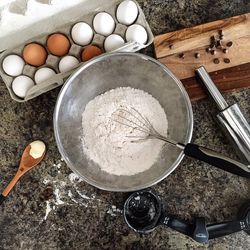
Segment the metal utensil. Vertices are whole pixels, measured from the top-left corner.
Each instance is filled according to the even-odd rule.
[[[220,125],[227,136],[231,142],[233,142],[234,146],[240,154],[240,156],[245,162],[250,164],[250,126],[240,109],[237,103],[230,106],[228,104],[221,94],[209,75],[205,68],[203,66],[195,70],[210,94],[216,103],[220,111],[220,112],[217,116]]]
[[[168,137],[177,142],[182,142],[185,146],[191,141],[193,126],[193,114],[190,100],[182,84],[173,74],[169,69],[156,60],[143,54],[135,53],[116,53],[104,54],[90,61],[78,69],[67,81],[64,85],[58,97],[54,113],[54,128],[55,136],[58,148],[63,158],[69,167],[84,180],[90,184],[101,189],[112,191],[126,192],[143,189],[152,186],[164,179],[174,171],[184,157],[184,150],[178,147],[174,147],[169,144],[165,144],[155,164],[149,170],[130,176],[122,176],[112,175],[100,169],[99,165],[90,160],[84,153],[82,147],[82,114],[87,103],[97,96],[105,92],[118,87],[131,87],[136,89],[140,89],[150,94],[157,99],[167,114],[168,120]],[[196,149],[195,155],[204,154],[200,149]],[[237,167],[236,170],[244,171]],[[206,157],[212,157],[205,153]]]
[[[244,204],[239,211],[239,219],[237,220],[218,223],[207,225],[205,218],[201,217],[195,218],[193,224],[185,220],[179,220],[176,216],[170,215],[163,209],[163,205],[158,195],[150,190],[143,190],[134,193],[129,196],[125,202],[123,213],[125,221],[130,228],[136,232],[141,233],[149,233],[155,229],[158,225],[164,225],[173,229],[192,238],[199,243],[204,243],[211,239],[212,239],[224,236],[244,230],[246,233],[250,234],[250,201]]]
[[[184,156],[183,151],[176,147],[165,145],[160,156],[152,167],[146,171],[130,176],[124,176],[112,175],[100,169],[99,165],[89,160],[87,156],[83,152],[81,139],[82,135],[82,114],[87,103],[97,96],[105,92],[118,87],[130,87],[143,90],[149,93],[157,99],[161,104],[168,116],[168,130],[170,137],[182,142],[186,143],[190,142],[193,125],[193,119],[191,103],[185,90],[180,81],[164,66],[154,59],[145,55],[137,53],[124,53],[115,53],[105,54],[90,61],[75,72],[67,81],[59,94],[54,114],[54,129],[56,141],[60,152],[63,158],[69,167],[84,180],[92,185],[104,190],[125,192],[143,189],[153,185],[164,179],[167,176],[176,168]],[[176,124],[181,124],[177,128]]]
[[[31,148],[31,144],[29,144],[25,149],[22,155],[21,161],[20,162],[19,167],[14,177],[8,185],[4,190],[0,196],[0,205],[1,205],[3,201],[4,201],[10,192],[22,176],[34,167],[40,163],[43,159],[45,155],[45,153],[46,149],[41,156],[37,158],[33,158],[30,153]]]
[[[142,132],[142,135],[129,135],[126,137],[133,138],[132,142],[138,142],[149,139],[158,139],[170,144],[176,146],[184,151],[184,154],[191,157],[202,161],[229,172],[250,178],[250,165],[248,166],[220,154],[212,150],[199,146],[195,144],[189,143],[185,145],[170,139],[163,135],[158,132],[153,126],[151,121],[137,110],[133,107],[129,107],[118,109],[112,116],[114,121],[118,123],[131,128],[138,131]]]

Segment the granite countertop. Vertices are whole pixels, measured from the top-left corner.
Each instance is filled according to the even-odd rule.
[[[198,244],[191,239],[170,229],[161,227],[147,235],[140,235],[133,232],[125,225],[121,212],[126,194],[106,192],[98,190],[77,178],[61,159],[57,149],[53,132],[52,119],[54,107],[59,88],[26,103],[22,104],[12,101],[5,86],[0,79],[0,115],[1,119],[0,134],[0,187],[2,191],[16,172],[19,160],[23,150],[28,142],[40,138],[48,144],[48,152],[44,161],[25,176],[20,181],[0,208],[0,249],[129,249],[214,249],[218,250],[231,249],[249,249],[250,243],[250,236],[243,232],[211,241],[204,245]],[[170,214],[175,214],[183,218],[190,218],[194,215],[201,215],[206,217],[209,222],[214,222],[235,219],[240,205],[249,198],[250,188],[249,180],[213,168],[208,165],[186,157],[174,173],[153,188],[160,194]],[[177,0],[173,1],[157,0],[138,0],[155,35],[170,31],[214,20],[245,13],[250,11],[250,4],[248,0],[227,1],[223,0],[214,1],[204,0]],[[212,148],[232,157],[236,157],[234,151],[213,120],[213,116],[217,112],[212,100],[206,99],[193,103],[194,119],[194,130],[193,141],[202,145]],[[225,95],[227,100],[237,100],[249,119],[250,115],[250,106],[249,102],[250,88],[242,91]],[[145,54],[152,54],[152,47],[145,50]]]

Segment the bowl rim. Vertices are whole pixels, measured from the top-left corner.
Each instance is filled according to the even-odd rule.
[[[186,138],[182,143],[186,144],[191,142],[193,131],[193,112],[191,102],[189,97],[184,87],[179,79],[164,65],[155,59],[149,56],[142,54],[138,53],[126,52],[114,52],[101,55],[92,59],[88,62],[76,70],[66,81],[59,93],[56,103],[53,116],[53,125],[56,142],[59,151],[62,157],[70,169],[85,181],[89,184],[102,190],[116,192],[129,192],[141,190],[155,185],[164,179],[174,171],[178,166],[184,157],[184,153],[182,150],[173,164],[162,175],[147,183],[136,186],[129,188],[118,188],[103,186],[91,180],[84,176],[71,164],[63,147],[61,142],[59,133],[58,128],[58,116],[60,109],[61,104],[65,93],[70,85],[79,74],[86,69],[94,64],[103,60],[110,57],[121,56],[128,56],[137,57],[141,59],[149,61],[161,67],[175,82],[179,88],[183,96],[186,105],[187,111],[188,122]]]

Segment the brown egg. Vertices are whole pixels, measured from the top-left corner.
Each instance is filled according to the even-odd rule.
[[[96,56],[97,56],[103,53],[101,49],[99,47],[92,45],[88,45],[90,46],[85,47],[82,52],[81,57],[82,61],[84,62],[89,60]]]
[[[41,66],[41,65],[45,64],[47,57],[47,53],[45,49],[42,45],[35,43],[31,43],[27,45],[26,45],[23,50],[23,57],[26,63],[27,63],[34,66]]]
[[[47,47],[50,53],[57,56],[63,56],[67,54],[70,48],[70,42],[68,38],[64,35],[59,33],[55,33],[55,34],[50,35],[47,41]]]

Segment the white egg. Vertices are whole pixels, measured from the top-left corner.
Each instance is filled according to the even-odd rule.
[[[35,74],[34,79],[37,85],[38,84],[39,84],[47,80],[53,76],[56,75],[56,72],[50,68],[46,67],[42,68],[41,68],[37,70]]]
[[[76,24],[75,24],[72,29],[71,34],[73,41],[79,45],[84,46],[84,45],[88,45],[91,41],[93,37],[93,31],[91,27],[86,23],[85,22],[81,22]]]
[[[119,4],[119,5],[117,9],[116,15],[118,22],[119,22],[125,25],[130,25],[135,22],[136,19],[138,15],[138,10],[137,6],[134,2],[130,0],[126,0]]]
[[[102,35],[107,36],[111,34],[114,31],[115,27],[115,22],[111,15],[105,12],[100,12],[102,13],[98,13],[94,18],[93,22],[94,30],[98,33]]]
[[[69,71],[79,64],[79,62],[77,58],[73,56],[66,56],[62,58],[59,63],[59,71],[62,73]]]
[[[129,26],[126,32],[126,38],[127,42],[128,42],[132,41],[137,42],[141,44],[145,44],[147,42],[148,38],[147,32],[144,27],[138,24],[134,24],[134,25]]]
[[[106,38],[104,44],[105,51],[109,52],[117,49],[123,46],[124,44],[125,43],[123,38],[119,35],[116,34],[112,34]]]
[[[2,67],[6,74],[10,75],[11,76],[17,76],[21,74],[22,74],[25,63],[23,59],[20,56],[16,55],[9,55],[3,60]]]
[[[22,75],[15,78],[12,83],[12,89],[15,94],[21,98],[25,98],[26,94],[27,94],[28,90],[34,86],[34,82],[30,77],[23,75]]]

